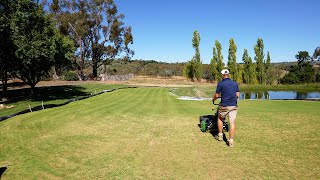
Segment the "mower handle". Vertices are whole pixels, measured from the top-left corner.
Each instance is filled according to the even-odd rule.
[[[220,105],[220,103],[217,104],[213,102],[213,105]]]
[[[213,105],[220,105],[220,103],[216,104],[216,102],[215,104],[213,100],[212,104],[213,102]],[[221,96],[217,97],[221,99]]]
[[[213,105],[218,105],[219,107],[220,103],[217,104],[213,102]],[[217,108],[214,108],[211,110],[215,110]]]

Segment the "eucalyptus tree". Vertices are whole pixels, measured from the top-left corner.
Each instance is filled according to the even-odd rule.
[[[128,48],[133,42],[132,30],[130,26],[125,26],[123,21],[124,15],[118,12],[116,3],[112,0],[75,0],[71,1],[67,0],[63,0],[59,1],[55,0],[51,5],[51,12],[55,15],[58,22],[60,31],[70,35],[73,38],[77,48],[77,56],[80,61],[78,68],[80,75],[83,75],[84,64],[85,60],[91,60],[92,72],[93,77],[97,77],[97,71],[98,67],[109,62],[114,60],[116,56],[120,55],[121,53],[125,53],[127,59],[131,57],[134,52]]]
[[[306,51],[298,51],[298,55],[297,53],[295,56],[298,61],[298,63],[299,65],[307,62],[311,60],[311,58],[308,52]]]
[[[232,37],[229,41],[229,45],[228,62],[228,67],[230,71],[231,77],[232,78],[236,81],[238,79],[237,74],[238,74],[237,72],[237,68],[236,57],[237,47],[235,43],[233,38]]]
[[[265,84],[265,76],[264,53],[264,46],[262,38],[258,38],[257,43],[254,48],[255,54],[255,59],[257,67],[256,66],[257,76],[259,84]]]

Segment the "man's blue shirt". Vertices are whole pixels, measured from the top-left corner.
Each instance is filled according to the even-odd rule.
[[[237,106],[237,99],[236,92],[239,92],[239,89],[238,84],[229,78],[226,78],[224,79],[218,83],[217,87],[216,92],[217,93],[221,95],[221,101],[220,105],[225,106]]]

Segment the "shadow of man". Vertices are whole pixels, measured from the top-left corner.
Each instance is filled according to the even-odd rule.
[[[216,130],[211,130],[210,133],[213,137],[214,138],[216,139],[216,136],[218,136],[218,131]],[[228,142],[228,140],[224,132],[223,133],[223,141],[227,144],[225,145],[229,145]]]
[[[2,174],[9,168],[7,167],[0,167],[0,180],[2,176]]]

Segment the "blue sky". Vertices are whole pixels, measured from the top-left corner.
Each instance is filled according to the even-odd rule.
[[[133,59],[155,60],[166,62],[185,62],[191,59],[195,53],[192,44],[192,39],[193,33],[196,29],[200,34],[201,39],[200,46],[200,51],[202,62],[208,64],[211,59],[215,40],[218,40],[222,45],[222,49],[224,60],[227,63],[229,43],[230,38],[234,38],[237,48],[237,62],[241,62],[244,48],[248,49],[250,55],[253,59],[255,55],[253,49],[259,37],[263,39],[265,47],[265,55],[269,50],[271,57],[271,62],[294,61],[298,51],[308,51],[311,56],[315,48],[320,46],[320,0],[196,0],[116,0],[119,12],[125,15],[124,23],[131,26],[134,38],[134,44],[130,46],[135,52]]]

